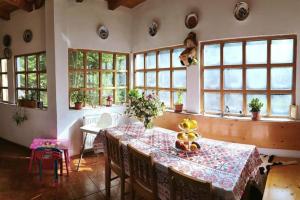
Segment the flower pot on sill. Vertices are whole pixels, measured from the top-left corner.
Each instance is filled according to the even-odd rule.
[[[261,117],[260,116],[260,112],[252,112],[252,120],[257,121],[258,119],[259,121]]]
[[[82,102],[76,102],[75,105],[75,109],[77,110],[81,110],[82,108]]]
[[[183,104],[178,104],[176,105],[175,106],[175,112],[178,113],[182,112],[183,108]]]
[[[32,108],[36,108],[37,106],[37,101],[33,100],[24,99],[20,99],[18,102],[18,105],[22,107]]]

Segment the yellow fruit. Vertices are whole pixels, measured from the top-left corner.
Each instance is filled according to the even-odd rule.
[[[194,132],[189,132],[188,135],[188,140],[190,141],[194,141],[197,137]]]
[[[181,132],[177,134],[177,139],[179,140],[183,140],[185,136],[185,134]]]
[[[197,127],[197,121],[195,120],[190,120],[189,124],[190,122],[190,128],[192,129],[196,129]]]
[[[192,151],[196,151],[198,149],[197,146],[198,145],[192,144],[190,147],[191,152]]]

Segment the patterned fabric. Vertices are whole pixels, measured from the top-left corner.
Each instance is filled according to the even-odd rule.
[[[197,140],[201,147],[201,150],[195,153],[186,153],[176,149],[175,144],[177,134],[176,132],[160,128],[154,128],[146,131],[141,123],[135,123],[107,129],[107,133],[119,138],[124,146],[130,144],[141,151],[147,154],[151,154],[157,164],[158,182],[158,189],[160,200],[169,199],[170,195],[167,168],[171,166],[180,171],[188,175],[198,178],[203,181],[212,182],[214,193],[216,199],[241,199],[247,183],[251,179],[256,180],[257,177],[258,167],[262,162],[255,146],[242,144],[232,143],[202,138]],[[128,158],[126,148],[124,148],[124,163],[126,172],[129,173],[128,162]]]

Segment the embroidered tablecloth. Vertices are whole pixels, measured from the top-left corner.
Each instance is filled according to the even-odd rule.
[[[130,144],[144,153],[153,155],[157,168],[158,186],[159,198],[163,200],[169,199],[169,188],[167,169],[170,165],[186,174],[197,178],[204,181],[212,182],[215,199],[234,200],[239,200],[242,196],[248,181],[251,179],[255,180],[258,170],[258,166],[262,163],[256,146],[221,141],[203,138],[200,138],[196,141],[201,145],[201,149],[198,153],[187,154],[175,148],[175,144],[177,133],[173,131],[156,127],[152,129],[145,130],[141,123],[135,123],[107,129],[106,132],[120,139],[124,150],[124,162],[126,172],[129,173],[128,160],[126,145]],[[103,138],[105,134],[100,134]]]

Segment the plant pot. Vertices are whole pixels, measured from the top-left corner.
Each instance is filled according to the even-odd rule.
[[[176,105],[175,106],[175,112],[178,113],[182,112],[183,108],[183,104],[178,104]]]
[[[153,118],[149,117],[144,117],[144,121],[143,124],[144,122],[144,127],[147,129],[152,129],[154,125],[153,122]]]
[[[252,112],[252,120],[257,121],[258,119],[259,121],[261,117],[260,116],[260,112]]]
[[[34,100],[33,100],[22,99],[18,101],[18,105],[22,107],[32,108],[36,108],[37,106],[37,102]]]
[[[75,109],[77,110],[81,110],[82,108],[82,102],[76,102],[75,105]]]

